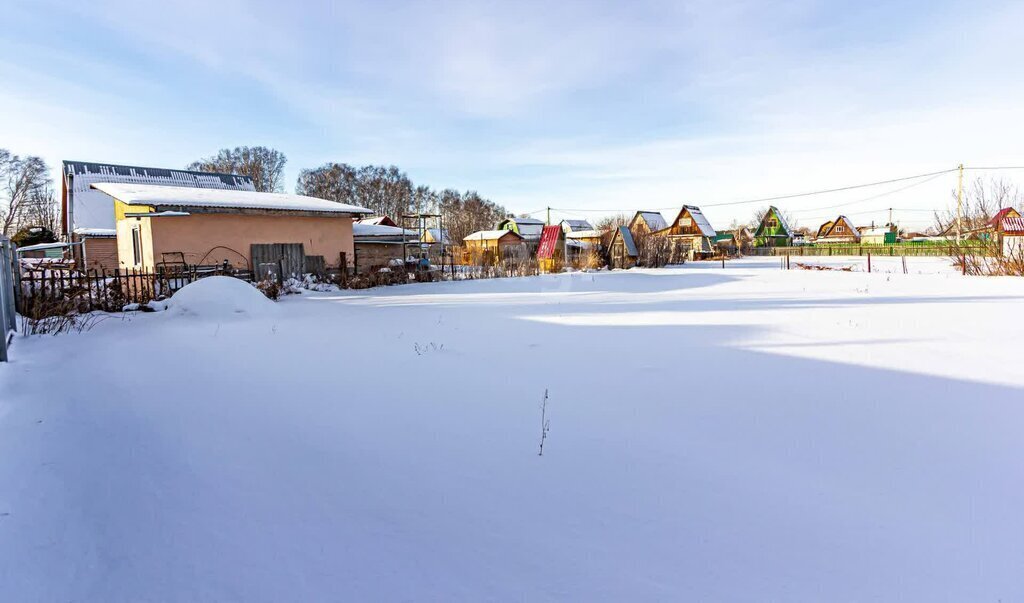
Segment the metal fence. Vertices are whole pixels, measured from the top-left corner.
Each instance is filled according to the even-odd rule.
[[[16,259],[16,247],[8,238],[0,237],[0,361],[8,361],[8,347],[17,328],[16,315],[16,301],[15,297],[17,272]]]

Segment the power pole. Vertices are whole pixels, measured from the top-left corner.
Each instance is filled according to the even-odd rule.
[[[893,208],[889,208],[889,219],[888,221],[890,226],[893,224],[892,215]]]
[[[956,219],[957,235],[958,244],[962,239],[962,196],[963,174],[963,163],[958,166],[959,170],[958,175],[957,204],[957,215]]]
[[[550,226],[551,224],[551,215],[550,217],[551,208],[547,206],[547,215],[546,224]]]

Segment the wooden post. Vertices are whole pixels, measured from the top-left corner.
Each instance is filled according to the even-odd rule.
[[[871,273],[872,269],[871,262],[871,255],[870,250],[867,254],[867,261],[868,273]]]

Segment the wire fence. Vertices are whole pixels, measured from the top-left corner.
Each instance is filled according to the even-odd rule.
[[[898,257],[902,256],[917,257],[951,257],[972,256],[989,257],[997,254],[997,250],[989,245],[959,245],[953,244],[931,245],[896,244],[863,245],[853,244],[836,244],[838,245],[818,246],[813,245],[780,247],[754,247],[745,254],[755,256],[887,256]]]

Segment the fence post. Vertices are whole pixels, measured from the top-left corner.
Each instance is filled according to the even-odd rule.
[[[867,254],[867,261],[868,273],[871,273],[872,269],[871,264],[871,255],[870,250]]]
[[[15,247],[7,238],[0,238],[0,362],[8,361],[7,343],[10,333],[16,329],[16,323],[14,303],[14,269]]]

